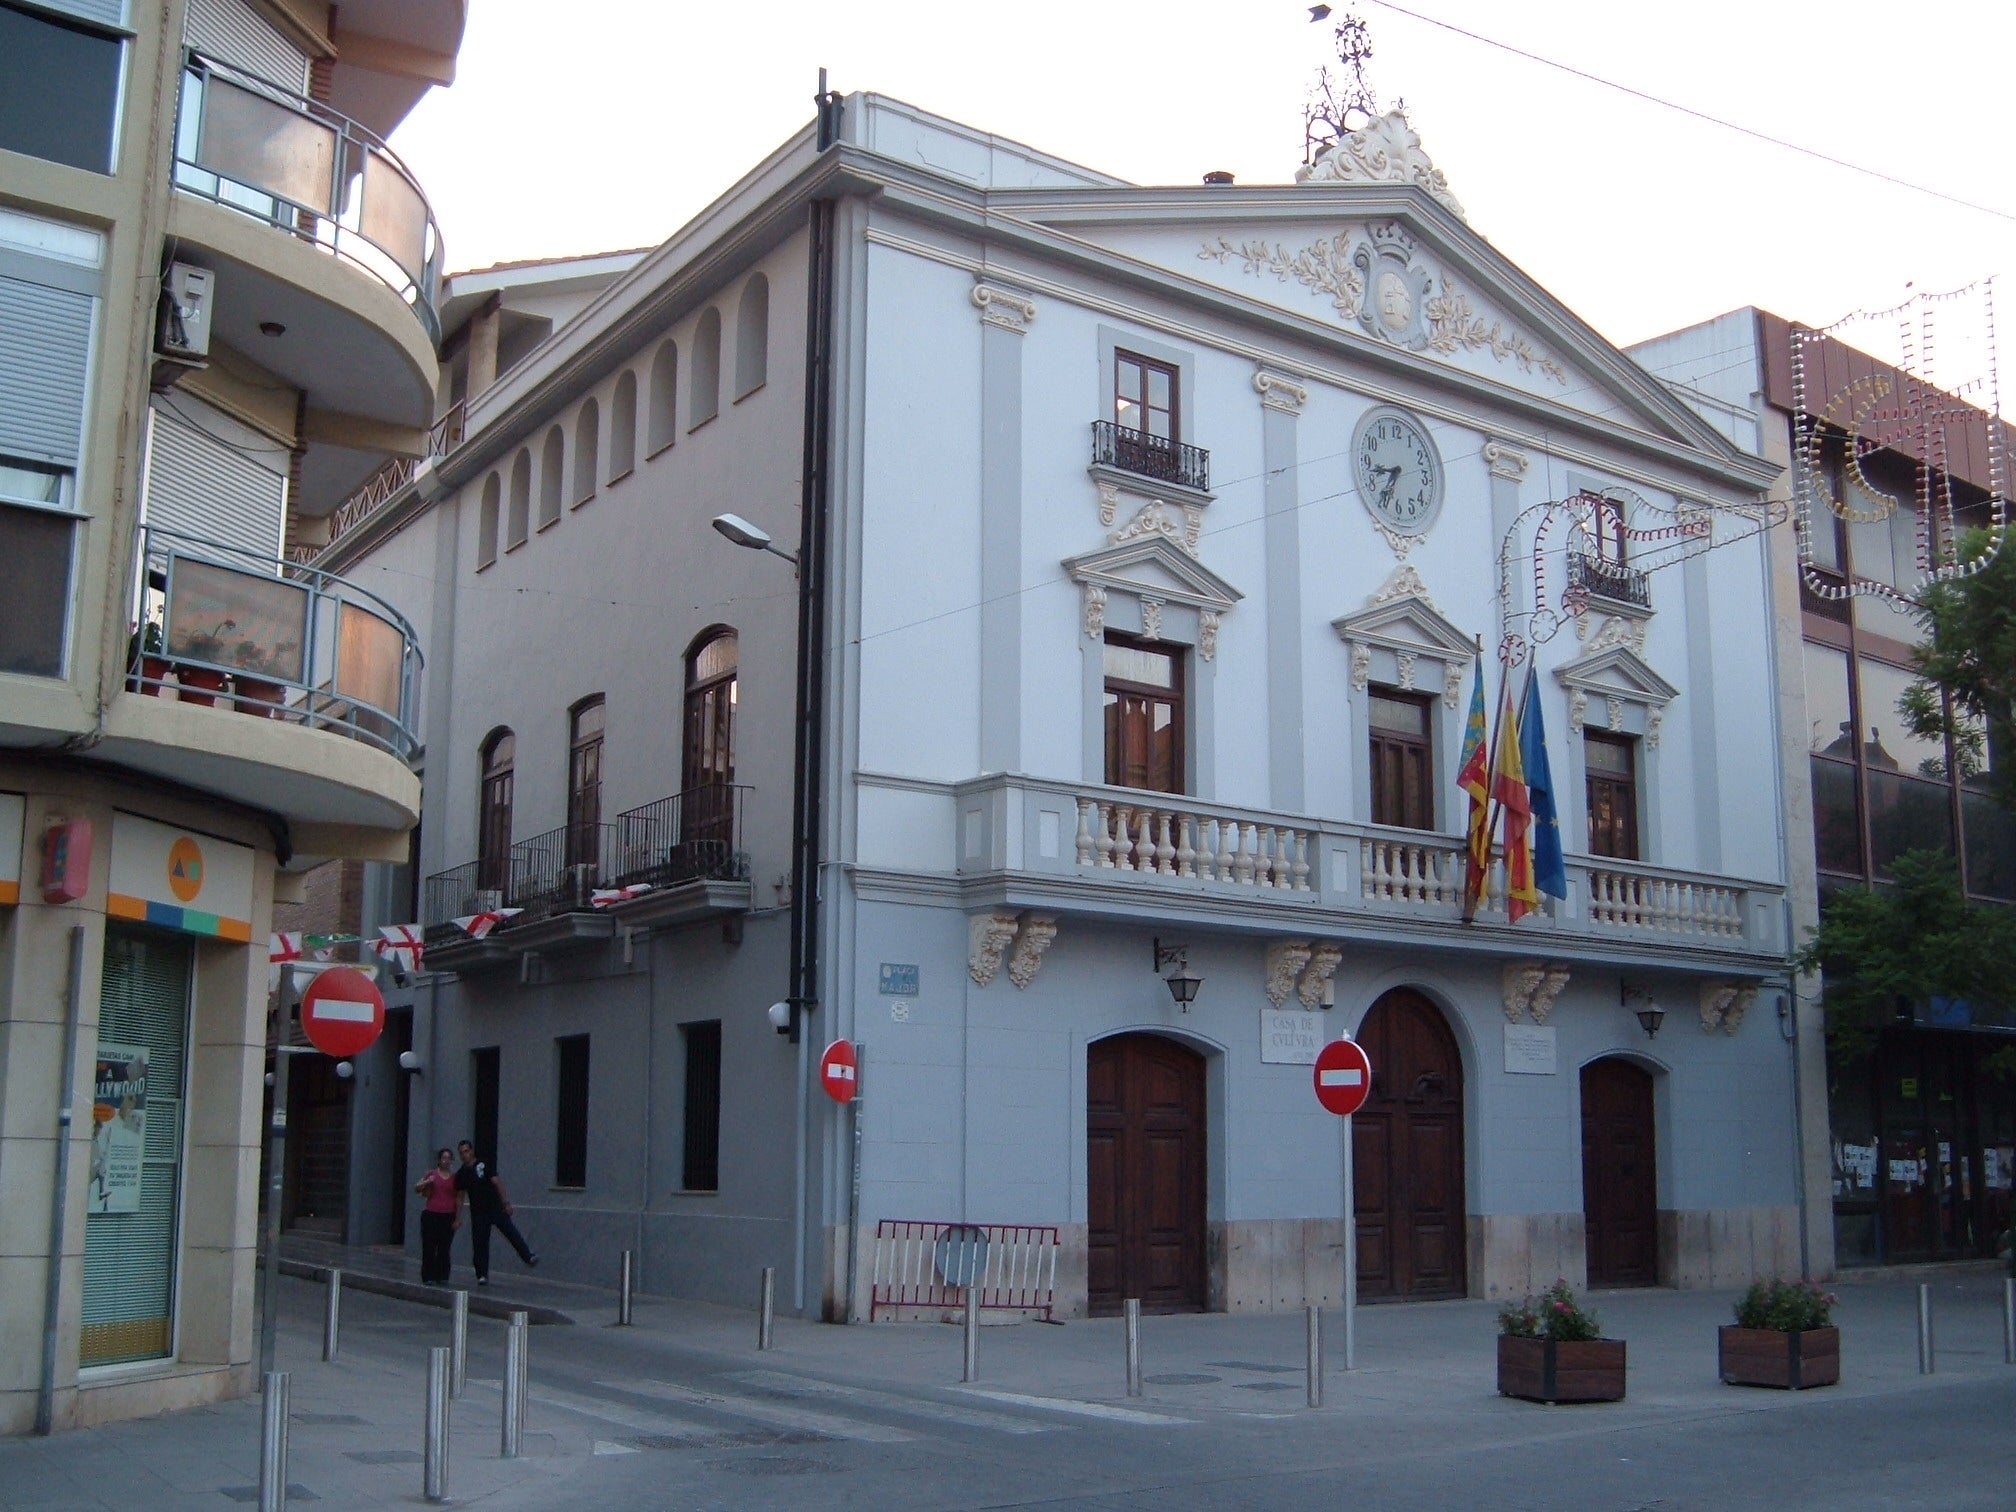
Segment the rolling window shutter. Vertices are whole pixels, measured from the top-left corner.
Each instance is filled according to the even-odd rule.
[[[187,44],[205,55],[279,85],[299,95],[308,93],[308,56],[242,0],[190,0],[184,27]]]
[[[145,510],[147,523],[258,554],[263,561],[278,563],[283,543],[286,489],[284,450],[184,395],[174,401],[186,414],[154,408]],[[195,542],[177,542],[177,549],[201,555]],[[231,565],[251,565],[239,559]]]
[[[94,299],[86,295],[0,275],[0,453],[76,468],[83,422]]]

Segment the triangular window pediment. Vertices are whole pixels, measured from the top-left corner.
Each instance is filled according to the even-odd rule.
[[[1407,651],[1445,661],[1456,660],[1467,661],[1477,653],[1476,641],[1441,614],[1425,596],[1409,595],[1336,619],[1332,625],[1346,643],[1361,643],[1396,651]]]
[[[1625,646],[1614,646],[1579,658],[1555,670],[1554,677],[1565,689],[1604,699],[1615,698],[1655,708],[1664,706],[1679,695],[1679,689],[1662,677],[1636,652]]]
[[[1232,608],[1245,595],[1168,539],[1160,535],[1113,545],[1062,561],[1063,569],[1079,584],[1184,605],[1198,610],[1221,613]]]

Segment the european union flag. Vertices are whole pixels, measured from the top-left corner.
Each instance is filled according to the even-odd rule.
[[[1557,898],[1566,898],[1566,876],[1546,745],[1537,676],[1528,680],[1519,726],[1520,755],[1530,799],[1534,883],[1538,891]]]

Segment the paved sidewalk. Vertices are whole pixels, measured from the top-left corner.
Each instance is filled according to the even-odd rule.
[[[1397,1452],[1422,1439],[1511,1448],[1551,1439],[1697,1423],[1710,1444],[1739,1423],[1783,1422],[1785,1434],[1820,1422],[1828,1404],[1936,1404],[1942,1388],[2016,1386],[2016,1369],[2003,1363],[2001,1274],[1986,1268],[1932,1276],[1939,1345],[1935,1376],[1918,1374],[1915,1281],[1840,1284],[1845,1369],[1841,1386],[1799,1394],[1723,1387],[1715,1376],[1715,1326],[1730,1319],[1731,1292],[1597,1292],[1591,1304],[1630,1348],[1629,1399],[1601,1407],[1545,1408],[1497,1397],[1493,1380],[1495,1304],[1471,1302],[1369,1307],[1358,1313],[1358,1370],[1343,1371],[1341,1317],[1329,1314],[1324,1408],[1306,1409],[1302,1315],[1197,1315],[1143,1319],[1144,1396],[1127,1398],[1119,1320],[987,1327],[981,1332],[978,1383],[961,1386],[961,1330],[938,1324],[836,1327],[779,1317],[772,1352],[758,1353],[754,1311],[639,1298],[634,1330],[614,1330],[614,1293],[524,1276],[495,1277],[490,1303],[539,1307],[577,1326],[535,1330],[526,1458],[498,1457],[503,1328],[483,1317],[471,1322],[470,1389],[454,1406],[450,1486],[454,1502],[542,1509],[612,1483],[619,1466],[606,1458],[683,1447],[777,1465],[776,1446],[815,1443],[844,1463],[896,1447],[986,1458],[985,1442],[1043,1445],[1095,1431],[1134,1436],[1109,1448],[1110,1463],[1132,1469],[1129,1453],[1176,1463],[1168,1433],[1219,1435],[1223,1443],[1353,1439]],[[292,1377],[291,1500],[347,1509],[420,1505],[425,1348],[446,1341],[445,1296],[408,1276],[401,1256],[339,1252],[347,1278],[367,1278],[380,1292],[345,1291],[343,1348],[333,1364],[319,1361],[322,1286],[283,1281],[280,1362]],[[12,1512],[190,1512],[256,1500],[261,1404],[255,1399],[41,1439],[0,1440],[0,1507]],[[715,1473],[733,1465],[716,1457],[691,1467]],[[309,1266],[316,1257],[290,1244],[288,1259]]]

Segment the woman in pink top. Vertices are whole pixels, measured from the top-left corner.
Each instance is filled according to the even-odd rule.
[[[419,1177],[414,1190],[426,1197],[421,1216],[422,1279],[425,1284],[446,1284],[450,1278],[453,1231],[459,1226],[461,1197],[454,1180],[454,1155],[451,1149],[443,1148],[437,1152],[436,1166]]]

